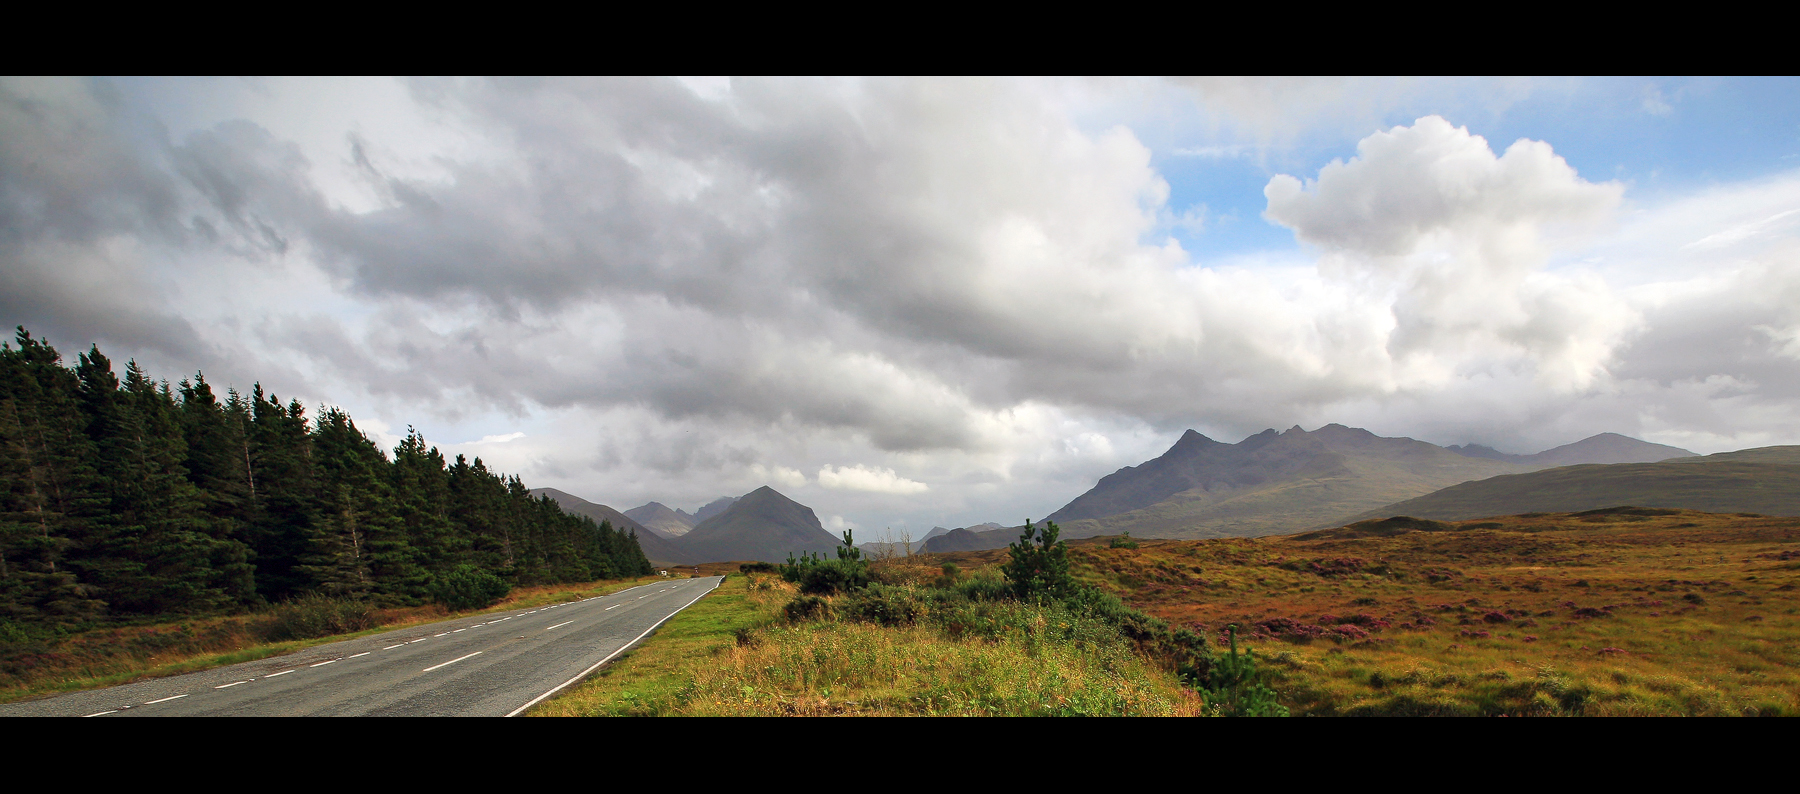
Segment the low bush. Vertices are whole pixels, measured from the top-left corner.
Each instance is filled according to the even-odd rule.
[[[798,622],[829,617],[832,613],[830,604],[824,599],[817,596],[803,594],[795,598],[783,607],[783,614],[790,622]]]
[[[495,574],[467,565],[461,565],[437,578],[431,587],[432,599],[452,610],[480,609],[496,603],[510,592],[510,584]]]
[[[876,583],[856,591],[840,602],[839,613],[846,619],[879,624],[885,626],[902,626],[915,624],[927,611],[926,602],[913,588],[885,585]]]
[[[379,623],[368,603],[349,599],[333,598],[315,594],[300,597],[280,604],[271,611],[261,633],[267,641],[298,640],[353,632],[375,627]]]

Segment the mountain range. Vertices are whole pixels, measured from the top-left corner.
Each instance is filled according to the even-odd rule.
[[[1117,470],[1049,516],[1069,539],[1126,533],[1141,537],[1195,538],[1284,534],[1345,525],[1356,521],[1398,515],[1438,520],[1460,520],[1526,512],[1570,512],[1622,505],[1800,516],[1800,447],[1770,447],[1705,456],[1608,432],[1530,455],[1506,454],[1477,444],[1443,447],[1414,439],[1382,437],[1363,429],[1331,424],[1310,432],[1296,426],[1282,432],[1269,429],[1231,445],[1189,430],[1158,458]],[[812,510],[765,486],[741,497],[723,497],[691,514],[653,502],[623,513],[552,489],[539,489],[570,510],[637,531],[648,557],[662,565],[735,560],[784,561],[789,553],[832,553],[840,540],[824,530]],[[1017,539],[1020,528],[990,523],[961,528],[935,527],[911,547],[922,553],[1002,548]],[[864,543],[865,550],[885,555],[901,553],[895,544]]]
[[[1096,486],[1045,518],[1057,522],[1067,538],[1128,533],[1142,537],[1195,538],[1281,534],[1343,524],[1361,515],[1381,513],[1391,505],[1464,483],[1571,464],[1613,464],[1693,458],[1690,451],[1607,433],[1531,455],[1509,455],[1476,445],[1447,448],[1409,438],[1385,438],[1362,429],[1332,423],[1309,433],[1296,425],[1283,433],[1269,428],[1236,444],[1219,442],[1190,429],[1162,456],[1103,477]],[[926,543],[927,551],[1000,548],[1016,539],[1018,528],[947,534]]]
[[[565,511],[611,522],[616,529],[636,531],[642,548],[653,563],[664,566],[740,560],[784,562],[790,553],[816,552],[830,556],[841,543],[837,537],[825,531],[812,510],[765,486],[740,497],[722,497],[691,515],[654,502],[623,512],[550,488],[535,489],[532,493],[554,499]],[[643,516],[664,526],[663,532],[637,518]],[[683,532],[665,534],[670,523],[682,526]]]

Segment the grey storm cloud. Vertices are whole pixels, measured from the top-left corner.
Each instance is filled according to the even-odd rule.
[[[1130,129],[1083,129],[1064,108],[1015,82],[972,80],[737,80],[720,96],[704,96],[680,80],[414,80],[407,101],[484,143],[481,155],[435,157],[427,177],[399,162],[394,137],[346,128],[337,151],[325,156],[250,120],[232,119],[177,133],[135,114],[106,81],[8,80],[0,87],[0,315],[79,343],[91,339],[158,352],[180,366],[232,366],[305,383],[340,384],[415,410],[523,416],[540,409],[593,411],[612,423],[581,461],[542,452],[541,471],[756,469],[903,494],[925,492],[926,454],[946,450],[997,462],[942,468],[937,480],[987,488],[1013,477],[1084,478],[1135,453],[1091,437],[1198,426],[1223,435],[1300,422],[1362,421],[1388,433],[1437,433],[1444,443],[1656,430],[1724,438],[1744,428],[1695,408],[1715,399],[1760,401],[1764,418],[1794,404],[1800,320],[1774,298],[1800,286],[1784,227],[1758,226],[1757,266],[1722,275],[1713,296],[1641,300],[1630,285],[1564,263],[1610,232],[1625,188],[1581,177],[1541,141],[1501,150],[1436,116],[1367,136],[1350,160],[1268,183],[1268,220],[1291,228],[1315,261],[1299,267],[1206,267],[1167,239],[1168,187]],[[347,173],[369,201],[347,203],[320,175]],[[769,457],[785,438],[796,439],[792,462]],[[1034,451],[1061,444],[1088,464]],[[1246,118],[1271,125],[1284,114],[1250,109]],[[1256,92],[1225,91],[1232,104],[1253,103]]]

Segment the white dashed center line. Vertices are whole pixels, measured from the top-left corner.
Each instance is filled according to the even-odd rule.
[[[296,671],[291,669],[289,670],[276,673],[264,677],[266,678],[270,678],[288,674]]]
[[[396,648],[404,646],[406,643],[403,642],[398,644],[385,647],[381,650],[387,650]]]
[[[186,693],[147,702],[143,705],[151,705],[170,701],[186,697],[187,697]]]
[[[622,604],[620,605],[616,605],[609,607],[607,607],[606,610],[602,610],[604,611],[609,611],[612,609],[619,608],[617,607],[622,606]]]
[[[106,715],[106,714],[117,713],[118,710],[110,710],[93,714],[85,715],[85,717],[96,717]]]
[[[309,667],[315,667],[327,665],[335,662],[340,660],[335,659],[311,665]]]
[[[575,621],[569,621],[545,628],[545,630],[550,630],[564,626],[568,625]]]
[[[345,658],[350,659],[357,658],[363,656],[370,655],[371,652],[365,652],[353,655]]]
[[[251,682],[247,680],[245,681],[239,681],[232,683],[224,685],[213,687],[216,689],[220,689],[229,688]]]
[[[430,672],[435,670],[466,659],[471,658],[476,655],[480,655],[482,652],[478,651],[425,669],[421,672]]]

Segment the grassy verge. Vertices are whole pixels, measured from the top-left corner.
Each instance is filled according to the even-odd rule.
[[[268,642],[264,638],[270,616],[260,613],[103,628],[0,644],[0,702],[9,702],[181,674],[280,655],[310,647],[455,617],[541,606],[614,592],[661,578],[649,577],[630,580],[520,588],[492,608],[453,613],[439,606],[378,610],[373,616],[378,625],[365,630],[299,640]]]
[[[1117,632],[1035,607],[1003,603],[982,610],[983,632],[954,638],[929,620],[898,628],[833,619],[787,622],[778,616],[794,595],[791,587],[770,577],[734,580],[671,620],[651,641],[567,693],[533,710],[533,716],[1026,715],[1196,715],[1203,709],[1200,699],[1165,671],[1135,655]]]

